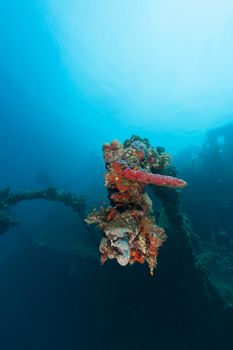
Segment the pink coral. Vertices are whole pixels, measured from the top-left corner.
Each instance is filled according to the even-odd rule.
[[[122,171],[121,176],[125,179],[127,180],[145,184],[150,184],[159,186],[163,186],[175,188],[184,188],[187,184],[184,180],[177,178],[158,174],[154,174],[143,171],[135,170],[129,169],[131,168],[127,168]]]
[[[184,180],[170,176],[167,176],[158,174],[154,174],[140,170],[132,170],[132,169],[128,167],[122,170],[122,166],[118,162],[114,162],[113,161],[112,166],[116,173],[116,176],[112,176],[114,181],[119,184],[119,182],[123,179],[134,182],[144,184],[149,184],[174,188],[184,188],[187,184]],[[121,190],[118,185],[119,190]]]

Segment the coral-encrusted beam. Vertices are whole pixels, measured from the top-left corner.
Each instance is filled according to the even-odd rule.
[[[127,180],[145,184],[150,184],[160,186],[164,186],[174,188],[184,188],[187,184],[184,180],[177,178],[169,176],[162,175],[149,173],[142,171],[137,170],[133,170],[129,168],[125,168],[127,169],[123,169],[121,173],[121,177]]]

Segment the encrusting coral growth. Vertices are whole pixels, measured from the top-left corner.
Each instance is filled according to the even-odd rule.
[[[117,141],[103,145],[104,158],[106,166],[105,185],[108,189],[108,194],[111,206],[107,207],[101,207],[99,211],[95,210],[89,214],[86,220],[87,224],[97,224],[100,229],[105,232],[100,244],[101,262],[103,263],[108,259],[116,259],[119,264],[123,266],[137,262],[142,263],[147,262],[150,270],[150,274],[153,275],[157,262],[158,249],[166,239],[166,234],[163,228],[157,226],[153,213],[152,202],[145,190],[145,186],[149,184],[174,188],[185,188],[186,182],[180,179],[173,177],[158,174],[170,163],[171,158],[162,147],[152,148],[147,139],[142,139],[137,136],[132,136],[130,140],[125,141],[124,145]]]

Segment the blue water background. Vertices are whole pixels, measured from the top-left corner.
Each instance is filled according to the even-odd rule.
[[[230,20],[233,10],[231,1],[216,2],[216,4],[190,1],[190,7],[183,1],[178,1],[176,6],[170,1],[105,1],[51,1],[9,0],[1,3],[0,42],[1,59],[0,70],[0,157],[1,161],[0,188],[10,186],[12,190],[39,188],[45,185],[38,174],[45,170],[48,183],[87,196],[87,210],[107,199],[103,184],[104,166],[101,147],[103,143],[116,139],[122,141],[134,134],[147,137],[154,146],[160,145],[175,156],[181,149],[190,144],[201,145],[208,130],[232,121],[233,59],[233,49],[232,38],[233,26]],[[58,271],[56,276],[45,275],[46,267],[40,269],[28,252],[19,270],[21,274],[32,259],[37,277],[31,273],[27,288],[22,287],[19,293],[14,288],[20,286],[20,278],[13,260],[27,247],[29,236],[40,227],[44,227],[49,211],[54,209],[52,203],[21,203],[13,211],[23,224],[23,235],[16,228],[0,238],[0,256],[2,285],[6,309],[2,313],[3,332],[1,349],[85,349],[85,343],[80,344],[75,336],[75,328],[80,320],[70,305],[62,304],[65,321],[70,318],[69,327],[64,323],[64,337],[56,342],[57,331],[62,332],[61,323],[56,329],[56,319],[61,296],[56,300],[56,288],[67,286],[64,294],[68,300],[70,291],[75,301],[75,287],[70,281],[64,281],[64,270],[69,269],[62,260],[58,267],[50,266],[51,272]],[[36,298],[27,311],[27,298],[31,299]],[[42,274],[45,285],[41,287],[38,280]],[[42,308],[50,311],[42,310],[43,328],[40,323],[40,312]],[[54,328],[44,321],[55,322]],[[37,296],[38,288],[42,288]]]

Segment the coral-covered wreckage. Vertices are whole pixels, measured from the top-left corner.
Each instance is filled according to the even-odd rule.
[[[119,264],[123,266],[137,262],[142,264],[147,262],[151,275],[153,275],[157,264],[158,249],[166,239],[166,235],[165,230],[157,225],[153,211],[151,199],[145,189],[147,184],[158,186],[163,186],[173,188],[185,188],[186,182],[177,178],[160,174],[170,163],[171,158],[162,147],[153,148],[147,139],[143,139],[137,136],[132,136],[130,140],[126,140],[123,144],[115,140],[110,144],[104,144],[103,147],[104,158],[106,167],[105,184],[108,190],[108,195],[111,205],[107,207],[101,207],[100,210],[95,210],[89,214],[86,220],[87,224],[97,224],[100,229],[104,232],[104,236],[101,240],[99,249],[101,254],[101,264],[110,259],[116,259]]]
[[[48,283],[47,270],[56,274],[59,269],[58,279],[64,278],[64,286],[67,281],[67,272],[72,264],[72,279],[71,288],[76,290],[70,302],[71,308],[79,300],[78,316],[83,326],[81,333],[87,341],[86,330],[102,346],[103,338],[112,349],[112,339],[116,344],[116,348],[122,348],[122,340],[124,337],[124,348],[143,348],[150,347],[155,338],[160,347],[170,349],[172,338],[177,349],[218,349],[232,343],[233,306],[232,299],[224,298],[218,287],[222,285],[222,277],[229,276],[223,269],[225,261],[221,259],[221,272],[216,279],[212,278],[213,264],[209,269],[205,259],[200,259],[200,240],[192,226],[208,228],[207,233],[214,229],[214,240],[219,236],[217,225],[208,225],[209,197],[213,198],[214,216],[216,216],[216,203],[222,208],[224,222],[226,206],[226,192],[232,197],[231,185],[233,180],[228,171],[224,180],[226,191],[222,191],[222,185],[214,175],[211,166],[212,162],[219,169],[219,164],[212,154],[204,159],[206,167],[199,177],[194,177],[194,173],[189,171],[183,173],[191,185],[185,193],[190,196],[190,214],[193,219],[192,223],[182,212],[180,198],[182,193],[179,189],[187,184],[177,178],[176,168],[169,166],[170,156],[160,147],[152,148],[147,140],[134,136],[122,145],[117,141],[103,147],[106,166],[106,182],[110,203],[109,207],[105,206],[86,216],[85,201],[82,197],[63,189],[51,188],[12,192],[8,187],[0,191],[0,234],[4,234],[15,226],[20,233],[25,233],[18,220],[11,216],[16,213],[10,209],[22,201],[40,200],[60,202],[73,210],[77,225],[72,226],[69,221],[73,216],[60,215],[52,216],[51,228],[46,225],[37,236],[34,231],[27,249],[20,253],[17,261],[23,266],[21,271],[17,266],[16,272],[23,271],[30,260],[35,258],[35,265],[45,270],[45,283]],[[102,263],[107,259],[114,258],[122,265],[147,262],[153,274],[159,248],[166,238],[165,231],[169,238],[160,253],[160,271],[156,283],[140,268],[119,270],[117,264],[101,269],[97,263],[100,234],[104,233],[100,246]],[[154,184],[149,189],[149,194],[160,199],[160,207],[153,213],[151,200],[145,190],[147,184]],[[28,274],[20,273],[20,283],[28,288]],[[228,160],[232,154],[232,133],[228,137],[229,151]],[[232,232],[231,210],[229,212],[229,237]],[[89,223],[95,223],[101,229],[101,233],[92,225],[86,225],[84,218]],[[63,266],[69,266],[62,276]],[[59,288],[62,298],[64,297],[63,288]],[[12,261],[16,266],[16,258],[14,254]],[[42,274],[40,274],[39,283],[43,283]],[[78,280],[75,289],[73,279]],[[184,160],[193,160],[186,155]],[[63,227],[64,222],[68,224],[67,229]],[[187,210],[188,202],[186,198],[185,206]],[[197,199],[194,206],[192,198]],[[77,267],[73,269],[73,260]],[[26,283],[21,283],[22,277]],[[192,187],[195,179],[196,186]],[[82,238],[86,241],[83,245]],[[72,295],[70,289],[68,295]]]

